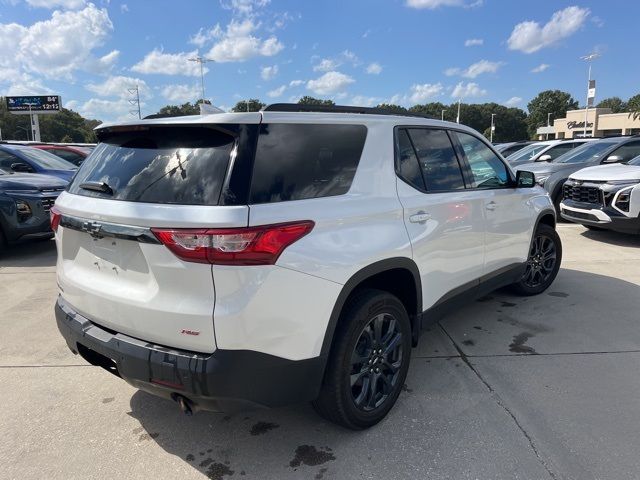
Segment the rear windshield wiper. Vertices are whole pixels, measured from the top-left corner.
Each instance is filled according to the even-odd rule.
[[[111,195],[113,195],[113,190],[107,183],[103,182],[93,181],[88,182],[80,183],[79,187],[83,189],[88,190],[104,193]]]

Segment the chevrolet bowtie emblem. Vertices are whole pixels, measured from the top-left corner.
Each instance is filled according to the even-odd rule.
[[[102,225],[98,223],[94,222],[87,221],[82,223],[82,230],[90,234],[92,237],[97,238],[101,238],[103,237],[99,234],[102,227]]]

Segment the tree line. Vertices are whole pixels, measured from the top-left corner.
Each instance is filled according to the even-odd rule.
[[[580,108],[579,103],[569,93],[558,90],[548,90],[540,93],[527,104],[527,112],[520,108],[501,105],[493,102],[476,104],[468,103],[460,103],[460,122],[490,137],[491,114],[494,114],[495,131],[493,137],[494,142],[506,142],[534,138],[536,129],[556,119],[565,117],[567,111]],[[102,122],[98,120],[85,119],[78,113],[63,107],[59,113],[39,116],[41,139],[46,142],[83,142],[91,143],[97,140],[93,129]],[[423,115],[432,118],[455,122],[458,114],[458,103],[446,104],[439,102],[431,102],[407,107],[384,103],[376,106],[397,113],[406,113]],[[29,115],[11,115],[7,110],[5,99],[0,96],[0,129],[3,139],[27,140],[29,135]],[[640,117],[640,93],[624,101],[618,97],[612,97],[601,100],[596,106],[600,108],[610,108],[613,113],[632,112],[635,118]],[[181,105],[165,105],[156,114],[178,116],[199,114],[199,100],[193,103],[187,102]],[[238,101],[231,111],[236,112],[253,112],[261,110],[267,105],[256,98]],[[297,103],[312,105],[336,105],[332,100],[304,96]]]

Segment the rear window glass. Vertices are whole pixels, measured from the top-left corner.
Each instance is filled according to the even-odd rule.
[[[344,194],[349,190],[357,168],[364,145],[367,129],[363,125],[315,124],[263,124],[260,130],[252,178],[250,199],[251,203],[269,203],[332,196]]]
[[[167,128],[157,127],[141,131],[114,133],[104,139],[83,162],[69,189],[74,194],[126,201],[171,204],[214,205],[218,204],[231,153],[235,144],[235,137],[229,133],[211,128],[195,127],[175,127]],[[113,194],[82,188],[87,182],[107,184]]]

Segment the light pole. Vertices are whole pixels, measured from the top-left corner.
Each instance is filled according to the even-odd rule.
[[[589,65],[588,72],[588,79],[587,100],[585,110],[585,119],[584,124],[583,137],[587,137],[587,128],[589,105],[589,100],[590,96],[589,93],[591,86],[591,79],[592,61],[600,57],[600,54],[596,53],[591,53],[591,54],[581,57],[581,59],[587,61]],[[592,129],[592,138],[594,133]]]
[[[456,123],[460,124],[460,115],[461,103],[461,99],[459,99],[458,104],[457,112]]]
[[[204,64],[208,62],[212,62],[215,60],[210,59],[200,56],[195,56],[197,57],[189,58],[188,61],[198,62],[200,66],[201,80],[202,101],[204,104],[205,97],[204,78],[204,74],[203,67],[204,69]]]
[[[554,114],[550,112],[547,115],[547,127],[550,127],[550,116],[551,116]],[[546,138],[544,139],[548,140],[548,132],[546,134]]]
[[[441,120],[444,121],[444,117],[445,109],[442,109],[441,112]]]
[[[495,128],[494,119],[494,117],[497,115],[493,113],[491,115],[491,119],[490,138],[490,142],[493,143],[493,136]]]

